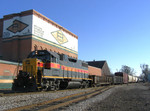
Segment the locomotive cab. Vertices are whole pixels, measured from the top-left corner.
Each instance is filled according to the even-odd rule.
[[[19,90],[23,91],[25,90],[26,91],[34,91],[38,89],[39,88],[41,88],[42,77],[43,63],[40,59],[34,58],[28,58],[24,60],[23,61],[23,69],[19,71],[19,73],[14,81],[13,85],[12,90],[17,91],[17,90],[21,91]]]
[[[31,52],[27,58],[23,60],[23,68],[19,73],[14,81],[13,85],[12,90],[16,91],[19,90],[24,91],[22,90],[28,91],[32,91],[42,89],[46,87],[47,81],[44,80],[46,79],[43,79],[46,73],[44,72],[51,73],[51,69],[54,64],[51,63],[58,63],[58,55],[52,52],[48,52],[47,50],[37,50],[39,51],[35,51]]]

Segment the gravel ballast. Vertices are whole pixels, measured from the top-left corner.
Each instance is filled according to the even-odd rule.
[[[78,104],[71,106],[66,110],[69,111],[150,111],[150,84],[137,83],[133,83],[133,84],[124,85],[120,86],[116,86],[115,88],[110,89],[99,95],[82,102],[78,103]]]
[[[150,111],[150,84],[146,83],[135,83],[131,84],[128,84],[116,86],[94,97],[78,103],[74,103],[74,104],[69,106],[62,109],[57,109],[60,111]],[[81,89],[79,90],[60,91],[44,93],[36,94],[30,94],[24,95],[12,96],[0,97],[0,111],[6,110],[17,107],[22,106],[33,104],[62,97],[69,95],[74,94],[85,91],[88,91],[92,89]]]
[[[46,92],[38,94],[39,93],[33,94],[19,95],[19,94],[16,96],[8,96],[0,97],[0,111],[6,110],[18,107],[23,106],[29,105],[41,102],[44,102],[45,101],[54,99],[66,96],[73,94],[79,93],[84,91],[88,91],[92,89],[89,88],[87,89],[71,90],[56,91],[48,92],[46,94]]]

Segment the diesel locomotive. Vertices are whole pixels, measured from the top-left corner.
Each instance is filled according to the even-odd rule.
[[[87,63],[77,59],[66,56],[68,55],[61,54],[57,54],[57,53],[45,50],[37,50],[32,52],[31,52],[27,58],[28,59],[23,60],[23,68],[24,69],[20,70],[13,83],[12,90],[16,91],[19,90],[31,91],[40,90],[55,90],[69,88],[74,88],[72,87],[80,88],[89,87],[91,84],[91,79],[89,78],[88,71],[88,65]]]
[[[88,87],[106,85],[117,84],[121,84],[133,82],[138,82],[135,80],[133,78],[131,82],[130,78],[131,79],[130,75],[120,72],[114,74],[116,75],[98,75],[98,68],[95,68],[92,73],[95,73],[92,75],[89,74],[90,68],[86,62],[73,58],[63,54],[58,54],[54,52],[45,50],[38,50],[31,52],[27,58],[28,59],[23,60],[23,69],[19,71],[19,72],[14,80],[12,87],[12,90],[17,91],[27,91],[48,90],[56,90],[70,88],[84,88]],[[94,71],[97,70],[97,72]],[[132,78],[134,77],[135,79],[134,75]]]

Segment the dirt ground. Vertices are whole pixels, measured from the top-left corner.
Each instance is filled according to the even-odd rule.
[[[87,111],[150,111],[150,83],[132,83],[134,84],[123,85],[123,86],[119,88],[104,100],[99,103],[94,104],[88,108],[87,107]]]

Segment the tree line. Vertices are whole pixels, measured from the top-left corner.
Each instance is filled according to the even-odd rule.
[[[140,75],[142,79],[143,77],[144,81],[148,81],[148,74],[150,74],[150,70],[149,65],[145,64],[142,64],[140,65],[142,72],[143,73]]]

